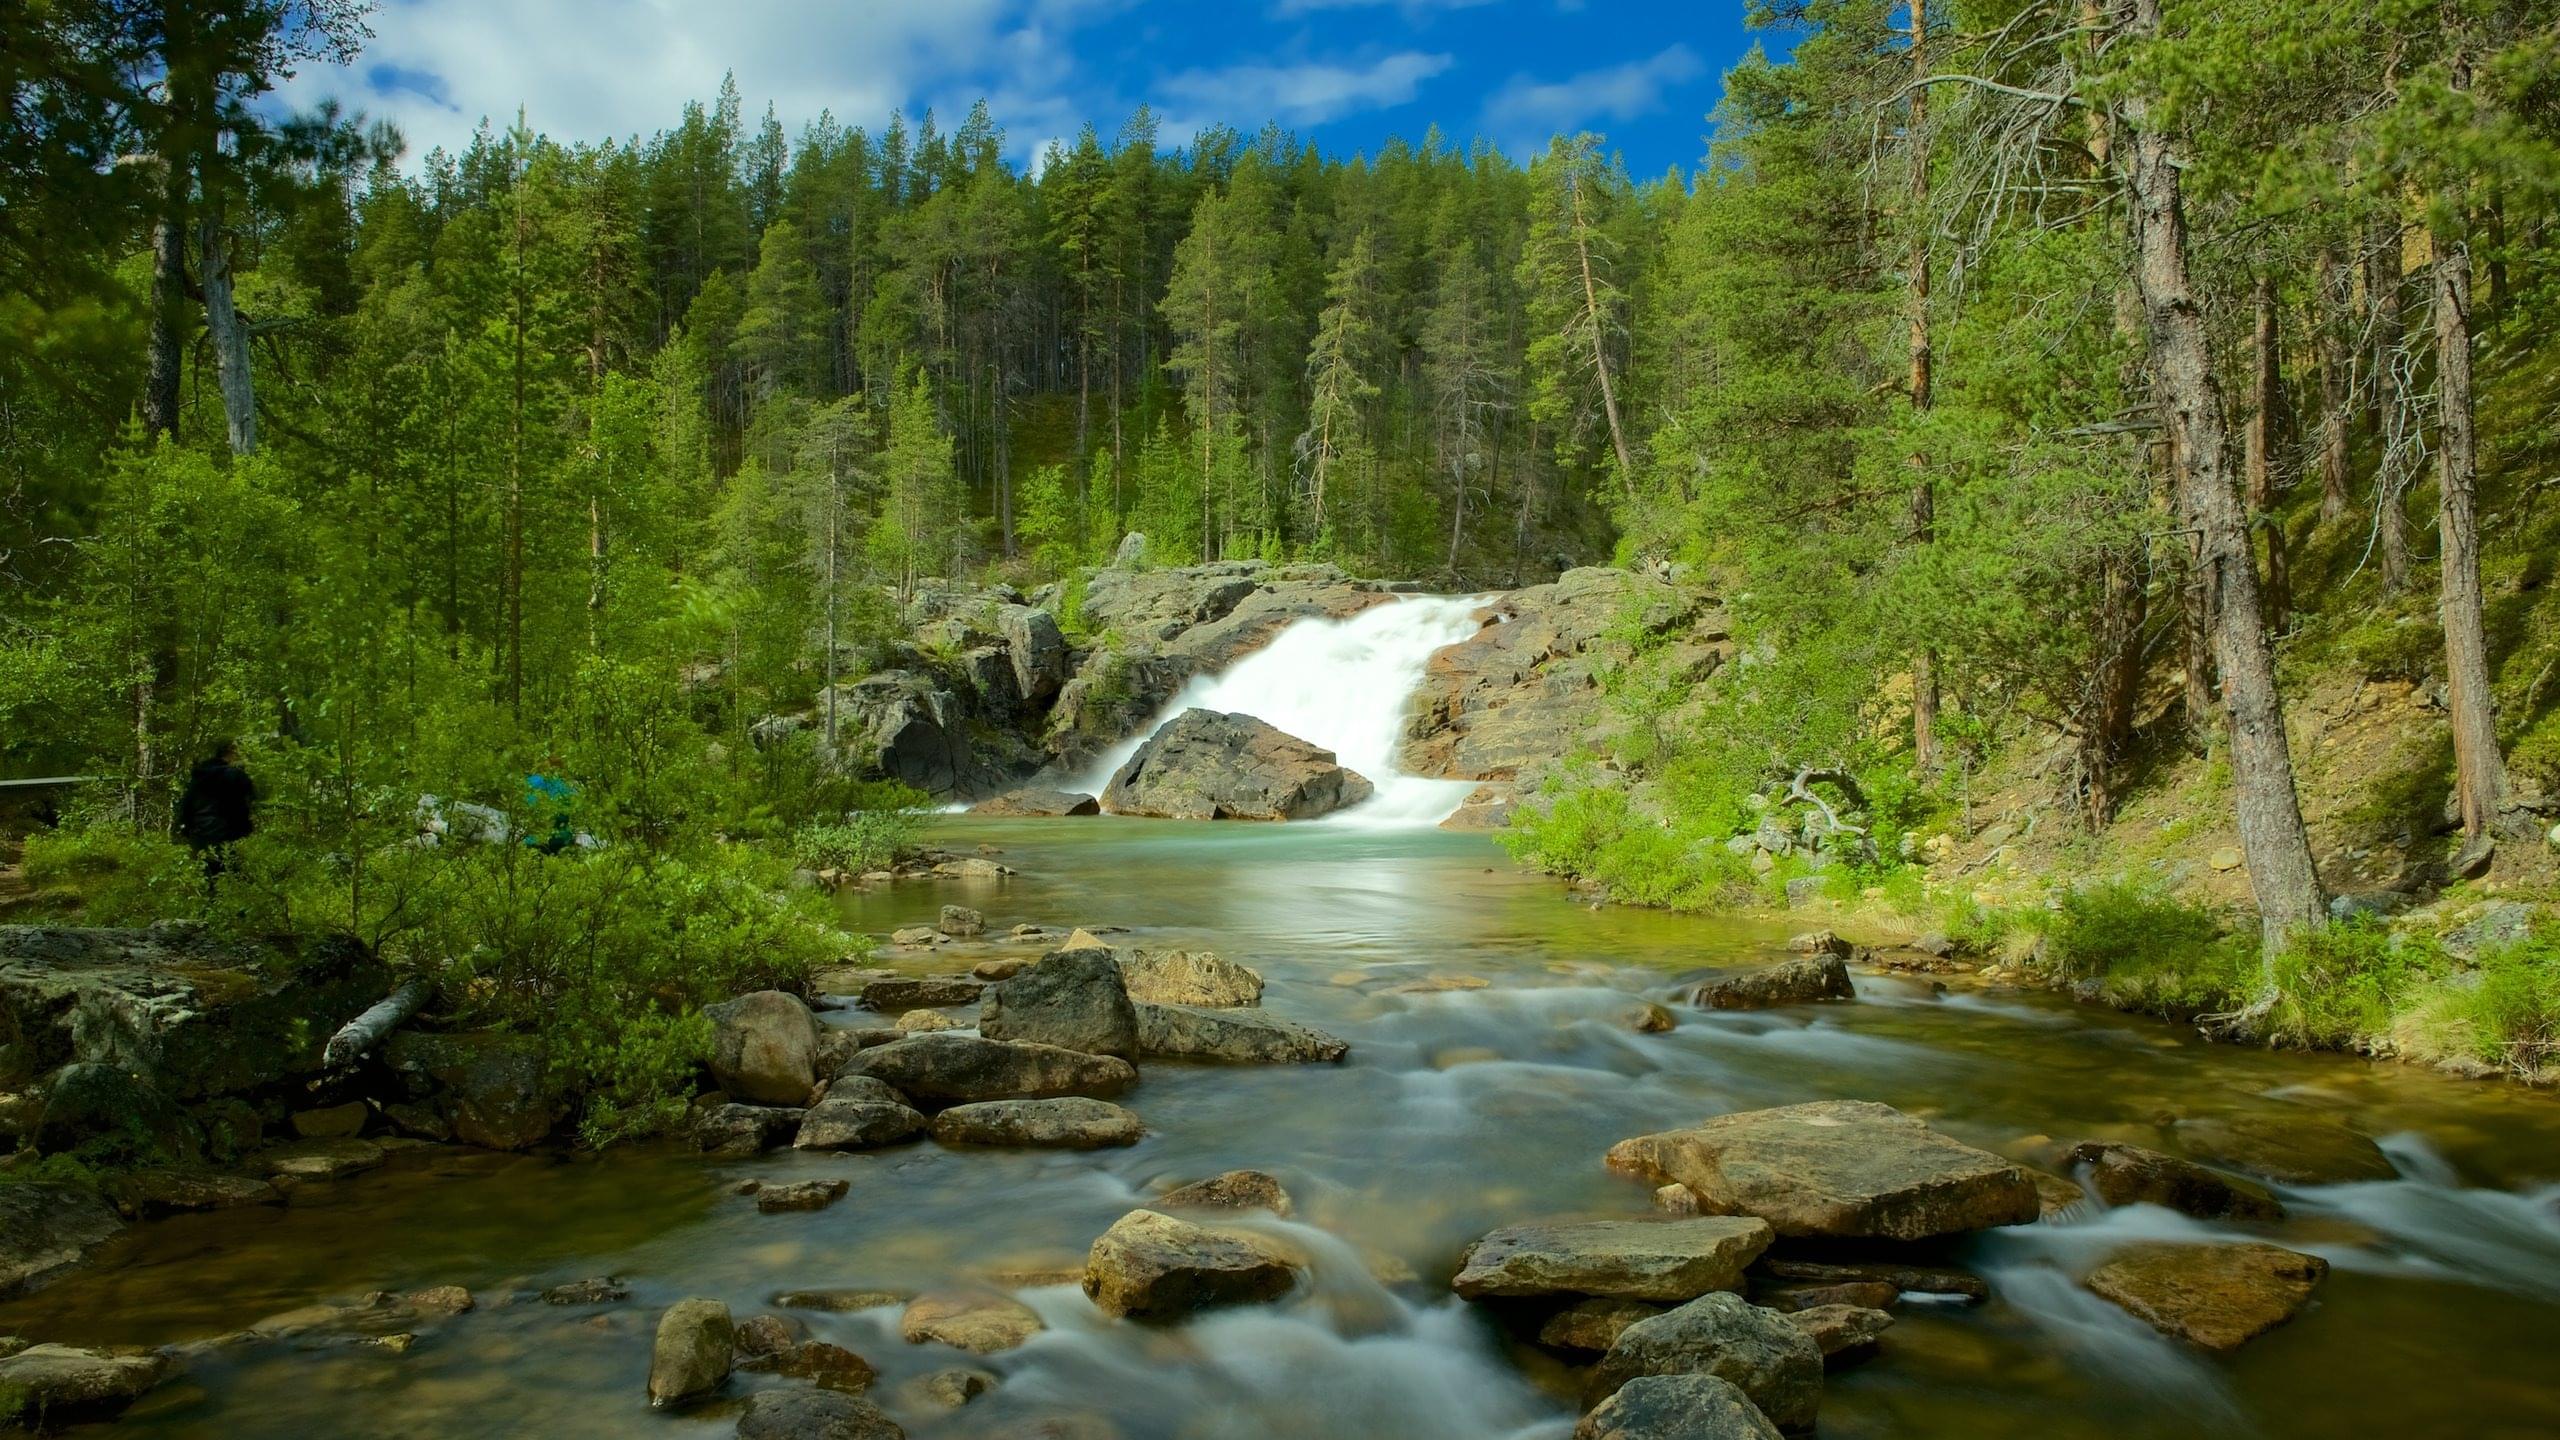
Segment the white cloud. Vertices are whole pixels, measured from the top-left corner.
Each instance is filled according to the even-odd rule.
[[[1421,83],[1448,70],[1454,62],[1449,54],[1408,51],[1386,55],[1362,65],[1313,62],[1277,65],[1250,65],[1188,70],[1164,78],[1156,88],[1185,108],[1209,110],[1241,128],[1250,129],[1267,119],[1290,124],[1319,124],[1356,111],[1400,105],[1413,100]]]
[[[1486,129],[1517,154],[1541,149],[1549,135],[1586,127],[1597,120],[1631,120],[1662,108],[1665,89],[1692,81],[1704,72],[1704,64],[1686,45],[1676,44],[1647,59],[1576,74],[1562,81],[1544,82],[1517,75],[1487,99],[1484,112]]]
[[[1277,0],[1272,12],[1279,17],[1296,17],[1315,12],[1394,7],[1402,10],[1411,16],[1424,12],[1471,9],[1498,2],[1495,0]]]

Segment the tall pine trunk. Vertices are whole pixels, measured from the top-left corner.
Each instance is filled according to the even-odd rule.
[[[2410,563],[2405,497],[2406,459],[2416,421],[2409,390],[2401,229],[2395,221],[2375,227],[2368,284],[2374,310],[2376,398],[2383,455],[2377,465],[2374,500],[2383,589],[2395,596],[2407,588]]]
[[[2431,270],[2441,433],[2438,448],[2440,560],[2440,618],[2445,638],[2450,719],[2456,766],[2456,798],[2468,845],[2465,858],[2485,858],[2485,843],[2507,796],[2507,776],[2497,739],[2484,620],[2479,537],[2476,518],[2477,454],[2470,344],[2471,256],[2468,244],[2455,236],[2436,238]]]
[[[2253,287],[2252,397],[2250,418],[2244,433],[2244,473],[2252,527],[2263,532],[2267,561],[2263,596],[2268,627],[2280,633],[2286,626],[2290,603],[2289,563],[2281,517],[2277,514],[2276,451],[2281,447],[2283,394],[2279,345],[2277,295],[2272,275],[2261,274]]]
[[[234,455],[247,455],[257,449],[257,423],[247,333],[237,313],[234,297],[229,238],[224,227],[221,207],[208,196],[199,215],[199,273],[209,333],[216,360],[218,386],[222,399],[229,447]]]
[[[2244,511],[2229,474],[2226,412],[2188,262],[2179,154],[2170,134],[2152,123],[2149,99],[2138,90],[2121,103],[2129,140],[2122,147],[2132,192],[2137,248],[2136,278],[2145,313],[2155,378],[2170,408],[2169,422],[2183,443],[2176,478],[2183,513],[2195,529],[2208,621],[2221,677],[2231,749],[2237,828],[2261,915],[2263,949],[2271,957],[2290,933],[2325,923],[2325,905],[2297,796],[2271,646],[2263,618]],[[2141,39],[2159,34],[2162,0],[2133,0],[2133,28]]]
[[[1913,76],[1909,106],[1909,194],[1912,231],[1907,292],[1909,400],[1914,416],[1925,415],[1932,405],[1933,353],[1930,325],[1931,267],[1929,221],[1930,185],[1926,98],[1928,73],[1926,0],[1909,0],[1909,44]],[[1913,763],[1924,776],[1938,767],[1936,732],[1939,698],[1935,649],[1924,645],[1912,657]],[[1925,546],[1934,538],[1934,491],[1926,454],[1915,451],[1909,460],[1915,476],[1909,506],[1912,543]]]
[[[2352,412],[2349,376],[2351,361],[2345,326],[2345,274],[2334,248],[2324,249],[2318,261],[2314,308],[2322,415],[2320,467],[2321,492],[2320,519],[2323,524],[2343,518],[2350,505],[2348,490]]]

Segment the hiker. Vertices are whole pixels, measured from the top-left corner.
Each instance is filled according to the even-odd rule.
[[[256,798],[256,786],[241,764],[238,743],[226,739],[193,768],[176,808],[176,828],[181,841],[200,854],[208,889],[226,868],[231,845],[253,833],[252,808]]]

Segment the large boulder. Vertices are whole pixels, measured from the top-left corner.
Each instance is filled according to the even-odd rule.
[[[1815,1341],[1776,1312],[1753,1306],[1736,1294],[1716,1292],[1625,1328],[1594,1370],[1585,1395],[1591,1402],[1603,1401],[1631,1381],[1645,1376],[1707,1374],[1729,1381],[1782,1430],[1805,1430],[1813,1425],[1823,1389],[1822,1354]]]
[[[1250,1232],[1210,1227],[1142,1208],[1125,1216],[1094,1242],[1088,1256],[1082,1287],[1100,1309],[1113,1316],[1150,1320],[1174,1320],[1208,1306],[1272,1301],[1286,1294],[1295,1285],[1299,1267],[1294,1257],[1271,1240]]]
[[[1781,1433],[1740,1388],[1716,1375],[1702,1374],[1639,1376],[1582,1418],[1573,1433],[1573,1440],[1778,1440]]]
[[[1005,817],[1062,817],[1099,815],[1100,811],[1099,799],[1091,794],[1041,787],[1026,787],[1008,791],[978,802],[970,807],[970,814]]]
[[[2020,1167],[1998,1156],[1962,1144],[1883,1104],[1860,1101],[1828,1101],[1725,1115],[1691,1128],[1632,1138],[1611,1148],[1609,1166],[1655,1183],[1678,1182],[1695,1195],[1702,1214],[1757,1214],[1782,1237],[1918,1240],[2037,1220],[2040,1211],[2034,1183]]]
[[[2136,1145],[2108,1142],[2087,1142],[2074,1147],[2068,1158],[2077,1166],[2085,1166],[2089,1185],[2110,1207],[2144,1203],[2154,1204],[2202,1218],[2265,1221],[2283,1217],[2283,1205],[2263,1185]]]
[[[710,1066],[714,1079],[730,1096],[748,1103],[775,1105],[805,1105],[817,1082],[818,1023],[803,1001],[783,991],[756,991],[704,1010],[714,1027]]]
[[[1010,660],[1015,690],[1020,699],[1034,704],[1055,696],[1066,678],[1070,652],[1055,616],[1044,610],[1018,605],[1004,607],[996,616]]]
[[[1038,1314],[1020,1301],[998,1293],[976,1291],[952,1291],[922,1295],[908,1303],[900,1319],[900,1334],[910,1344],[940,1343],[981,1355],[1014,1349],[1047,1327]]]
[[[133,1354],[41,1343],[0,1359],[0,1428],[44,1431],[69,1422],[102,1419],[120,1412],[159,1382],[170,1371],[169,1359],[157,1353]]]
[[[2178,1122],[2173,1131],[2177,1144],[2196,1157],[2285,1184],[2325,1184],[2392,1180],[2398,1175],[2387,1155],[2369,1138],[2336,1121],[2308,1114],[2282,1116],[2209,1117]]]
[[[0,1184],[0,1300],[33,1291],[81,1264],[124,1229],[124,1224],[105,1201],[85,1187],[70,1184],[27,1181]]]
[[[942,1144],[1085,1150],[1135,1144],[1146,1133],[1136,1115],[1109,1101],[1078,1097],[990,1101],[956,1106],[941,1113],[932,1122],[933,1137]]]
[[[838,731],[852,759],[883,775],[933,795],[951,794],[978,775],[958,697],[930,677],[915,671],[890,669],[837,689]]]
[[[389,1038],[380,1055],[402,1088],[406,1101],[395,1113],[409,1127],[441,1138],[497,1150],[523,1150],[542,1142],[567,1115],[570,1103],[550,1071],[548,1051],[538,1037],[489,1032],[444,1034],[404,1031]]]
[[[2140,1243],[2116,1254],[2087,1277],[2087,1287],[2164,1333],[2213,1351],[2229,1352],[2292,1318],[2306,1306],[2330,1269],[2326,1260],[2265,1243],[2220,1244],[2159,1241]]]
[[[1136,1070],[1125,1060],[1034,1043],[1005,1041],[958,1033],[921,1034],[861,1051],[848,1062],[844,1074],[874,1077],[927,1108],[987,1100],[1036,1099],[1075,1095],[1110,1099],[1136,1081]]]
[[[1152,1058],[1183,1058],[1232,1063],[1324,1063],[1338,1061],[1348,1053],[1348,1043],[1315,1028],[1269,1016],[1258,1010],[1216,1009],[1177,1005],[1139,1004],[1137,1010],[1139,1054]]]
[[[1685,1301],[1710,1292],[1739,1288],[1744,1270],[1775,1238],[1768,1223],[1753,1217],[1711,1216],[1676,1220],[1604,1220],[1516,1225],[1492,1231],[1468,1249],[1451,1287],[1466,1299],[1575,1295],[1662,1302]]]
[[[804,1122],[805,1111],[792,1107],[754,1106],[729,1102],[701,1108],[692,1121],[691,1138],[700,1150],[724,1158],[744,1158],[789,1142]]]
[[[1130,998],[1141,1002],[1225,1008],[1259,1005],[1265,983],[1260,973],[1210,951],[1175,951],[1137,950],[1120,955],[1119,962]]]
[[[835,1388],[762,1390],[749,1397],[736,1425],[737,1440],[905,1440],[906,1432],[874,1403]]]
[[[795,1148],[823,1150],[867,1149],[907,1139],[923,1132],[929,1123],[893,1088],[871,1076],[851,1074],[833,1080],[822,1100],[803,1114],[792,1142]]]
[[[1690,991],[1689,1001],[1702,1009],[1747,1010],[1854,997],[1854,989],[1843,959],[1833,954],[1817,954],[1719,976],[1699,983]]]
[[[978,1031],[988,1039],[1025,1041],[1089,1053],[1130,1058],[1138,1053],[1138,1022],[1117,960],[1107,947],[1093,945],[1056,951],[987,991],[981,1003]]]
[[[1103,807],[1112,813],[1183,819],[1297,820],[1314,818],[1368,799],[1374,790],[1369,780],[1337,764],[1334,753],[1287,734],[1250,715],[1193,708],[1161,726],[1113,776],[1103,796]]]
[[[663,1314],[654,1336],[647,1390],[652,1407],[679,1404],[711,1393],[725,1383],[735,1363],[735,1327],[728,1307],[720,1301],[696,1298],[678,1302]]]

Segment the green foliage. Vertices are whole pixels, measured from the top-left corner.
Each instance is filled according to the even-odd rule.
[[[2275,1004],[2264,1025],[2269,1037],[2277,1042],[2328,1048],[2375,1048],[2391,1034],[2396,1016],[2415,1000],[2420,983],[2443,967],[2444,956],[2430,944],[2395,936],[2379,922],[2359,918],[2293,936],[2270,961],[2268,974],[2274,988]]]
[[[2494,1066],[2526,1079],[2548,1079],[2560,1062],[2560,945],[2546,938],[2485,953],[2470,970],[2449,969],[2423,985],[2407,1011],[2395,1019],[2392,1032],[2407,1052],[2424,1059],[2459,1060]]]
[[[200,855],[162,834],[139,831],[112,819],[34,832],[24,841],[23,870],[28,883],[39,891],[59,887],[78,895],[83,920],[93,924],[130,926],[197,915],[203,906],[207,884]]]
[[[850,814],[840,821],[815,823],[802,826],[791,836],[791,855],[795,864],[806,870],[841,870],[857,874],[887,868],[914,848],[921,827],[913,810],[883,809]]]

